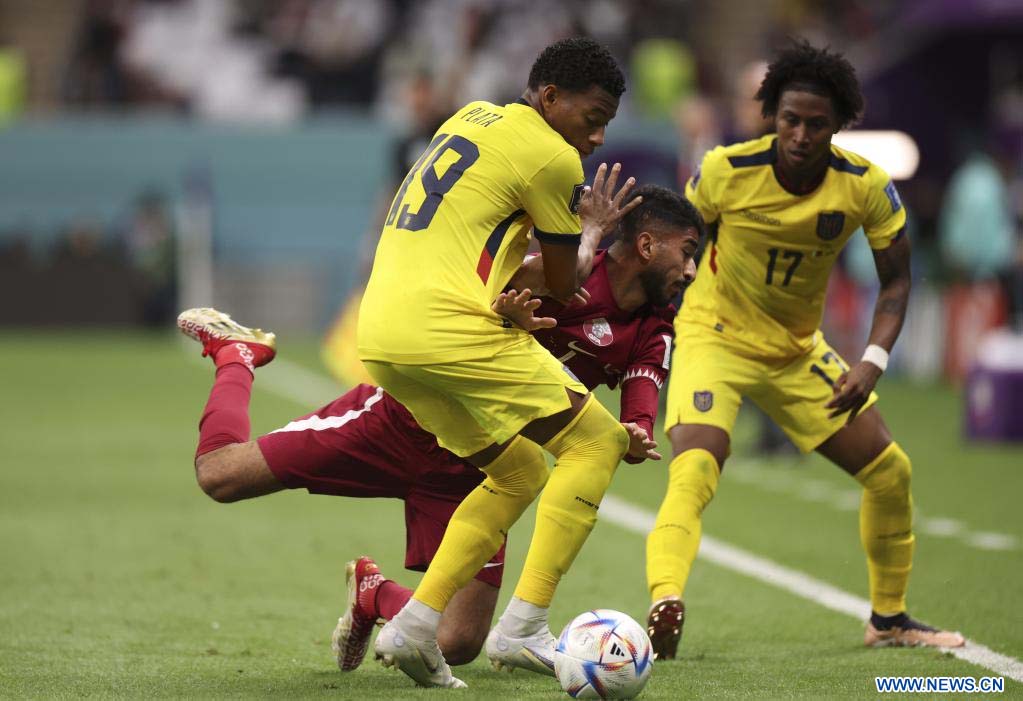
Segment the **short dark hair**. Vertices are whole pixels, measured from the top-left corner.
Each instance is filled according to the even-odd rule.
[[[622,241],[632,242],[639,233],[648,228],[651,223],[658,223],[676,229],[695,228],[701,240],[705,235],[706,231],[703,219],[694,205],[681,195],[665,187],[646,183],[630,192],[627,201],[631,201],[637,197],[643,197],[643,202],[623,217],[620,227]]]
[[[551,84],[571,92],[583,92],[596,85],[617,99],[625,92],[624,76],[616,61],[607,49],[589,38],[578,37],[561,40],[545,48],[536,59],[530,71],[528,85],[533,90],[544,84]]]
[[[770,65],[755,98],[762,102],[762,113],[765,118],[776,115],[782,93],[789,88],[798,88],[830,98],[841,130],[859,121],[864,109],[864,99],[854,68],[842,54],[814,47],[807,40],[794,40],[791,46],[781,51]]]

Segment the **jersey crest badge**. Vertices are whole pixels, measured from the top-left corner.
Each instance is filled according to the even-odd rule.
[[[823,212],[818,215],[816,234],[819,238],[826,241],[832,240],[840,236],[843,230],[845,221],[845,216],[843,212]]]
[[[713,392],[709,391],[694,391],[693,400],[694,407],[699,411],[704,413],[710,410],[713,406]]]
[[[571,213],[578,214],[582,197],[584,193],[585,187],[583,183],[581,183],[574,186],[569,203],[569,209]]]
[[[583,325],[583,330],[587,338],[594,344],[599,347],[605,347],[609,345],[613,342],[613,335],[611,327],[605,318],[601,317],[586,321]]]

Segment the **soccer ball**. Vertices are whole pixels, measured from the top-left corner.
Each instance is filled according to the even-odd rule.
[[[573,698],[625,699],[636,697],[644,687],[651,673],[653,658],[650,640],[642,626],[626,614],[609,609],[596,609],[580,614],[562,630],[555,652],[555,673],[562,687]]]

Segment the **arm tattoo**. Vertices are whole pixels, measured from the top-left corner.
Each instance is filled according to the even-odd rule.
[[[875,311],[880,314],[888,314],[895,315],[900,317],[904,315],[906,308],[905,300],[902,298],[890,298],[886,299],[879,299],[877,303]]]
[[[874,251],[874,259],[881,287],[875,306],[870,341],[889,349],[894,345],[906,314],[911,284],[910,257],[910,247],[908,237],[900,233],[887,249]]]
[[[875,265],[882,288],[900,279],[910,280],[910,246],[908,237],[900,234],[887,249],[874,251]]]

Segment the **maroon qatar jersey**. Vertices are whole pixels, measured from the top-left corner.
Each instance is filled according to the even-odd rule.
[[[536,339],[589,389],[605,384],[613,389],[621,385],[620,422],[634,422],[645,429],[649,437],[653,437],[653,428],[658,408],[658,392],[667,378],[674,332],[672,321],[676,311],[673,306],[657,307],[646,305],[630,313],[622,311],[614,301],[608,280],[604,251],[597,251],[591,275],[583,285],[591,297],[586,305],[567,307],[546,299],[534,315],[556,317],[559,326],[534,332]],[[381,404],[391,409],[393,424],[401,426],[400,434],[407,440],[417,442],[421,455],[436,448],[436,439],[418,425],[412,415],[388,394],[383,393]],[[625,456],[627,462],[642,462]]]
[[[648,304],[632,312],[621,311],[614,300],[607,275],[606,251],[597,251],[592,271],[583,286],[591,296],[586,305],[565,307],[551,300],[545,300],[534,315],[552,317],[558,320],[558,327],[534,331],[536,339],[557,358],[589,389],[605,384],[613,389],[621,384],[621,422],[634,422],[646,429],[648,436],[652,436],[658,405],[658,392],[668,376],[671,348],[674,337],[673,321],[676,311],[673,306],[657,307]]]

